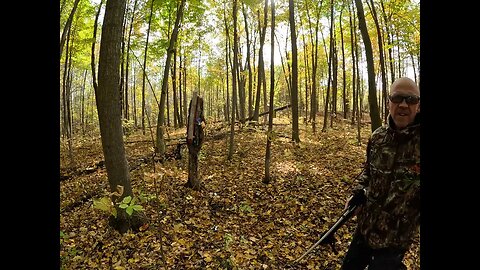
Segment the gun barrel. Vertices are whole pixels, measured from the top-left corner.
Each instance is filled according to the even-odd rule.
[[[321,238],[313,245],[300,257],[293,262],[293,264],[295,264],[305,257],[308,254],[316,247],[320,244],[328,237],[332,234],[336,232],[346,221],[350,218],[357,206],[351,206],[345,210],[335,223],[327,232],[323,234]]]

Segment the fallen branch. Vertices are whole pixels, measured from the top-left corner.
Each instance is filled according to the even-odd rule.
[[[290,105],[292,104],[289,104],[281,107],[275,108],[274,107],[273,111],[276,112],[286,109],[292,106]],[[260,116],[258,117],[263,116],[269,114],[269,111],[265,111],[267,112],[264,112],[258,115]],[[252,116],[246,119],[244,120],[248,121],[253,120],[254,116]]]

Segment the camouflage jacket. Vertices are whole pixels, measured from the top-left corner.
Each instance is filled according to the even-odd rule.
[[[360,211],[357,217],[358,227],[372,248],[380,248],[391,247],[408,249],[415,233],[418,231],[420,222],[420,113],[417,113],[415,121],[404,129],[395,131],[393,119],[389,116],[389,124],[379,128],[372,133],[367,146],[367,162],[365,170],[358,179],[358,188],[365,188],[367,192],[367,201]]]

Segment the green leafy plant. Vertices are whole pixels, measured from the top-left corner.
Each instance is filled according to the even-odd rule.
[[[93,208],[95,208],[106,212],[114,216],[115,217],[117,217],[117,211],[113,203],[109,197],[103,197],[99,199],[93,199]]]
[[[239,208],[242,212],[246,212],[250,213],[252,212],[252,208],[246,203],[241,203],[240,207]]]
[[[130,217],[133,213],[133,211],[143,211],[144,209],[142,205],[136,203],[137,199],[136,197],[127,196],[123,198],[121,202],[113,203],[110,197],[106,196],[99,199],[93,199],[93,208],[99,209],[108,213],[116,218],[117,216],[117,210],[116,206],[121,209],[125,209],[126,212]],[[123,193],[123,188],[118,186],[118,192],[111,193],[119,196]]]
[[[225,250],[229,250],[230,245],[233,241],[233,238],[231,234],[227,233],[224,236]]]
[[[156,199],[156,195],[154,194],[150,194],[142,192],[141,192],[139,196],[138,197],[141,203],[146,203],[148,202]]]
[[[133,213],[133,211],[142,211],[144,210],[142,206],[138,204],[136,204],[136,197],[132,198],[131,196],[126,196],[126,198],[125,196],[120,204],[119,202],[119,208],[124,209],[125,209],[126,213],[131,216]]]

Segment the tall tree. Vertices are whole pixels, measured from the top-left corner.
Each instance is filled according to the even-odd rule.
[[[101,0],[100,4],[99,5],[98,10],[96,14],[95,19],[93,31],[92,45],[91,48],[91,61],[92,77],[92,81],[93,87],[95,92],[97,92],[98,87],[96,75],[96,71],[95,54],[96,37],[97,31],[98,21],[103,2],[103,0]]]
[[[333,12],[334,8],[333,4],[333,0],[331,0],[330,11],[330,42],[329,49],[330,47],[330,52],[328,55],[328,70],[327,91],[325,100],[324,113],[324,119],[323,123],[322,132],[325,132],[327,127],[328,115],[328,110],[330,95],[330,87],[332,80],[331,78],[332,76],[334,53],[334,17]]]
[[[81,99],[82,97],[81,104],[81,119],[82,135],[85,135],[85,97],[85,88],[86,84],[87,70],[85,69],[84,73],[84,77],[82,86],[81,91]]]
[[[252,84],[252,69],[250,59],[250,44],[251,42],[249,36],[248,18],[245,5],[242,1],[242,11],[244,18],[245,29],[247,46],[246,59],[246,64],[248,71],[248,118],[252,117],[253,113],[253,105]]]
[[[126,100],[124,100],[124,90],[125,84],[124,86],[125,60],[125,48],[126,42],[125,44],[125,39],[126,33],[125,35],[127,20],[126,16],[124,16],[124,19],[122,25],[122,36],[121,57],[121,65],[120,82],[120,86],[119,90],[120,94],[119,96],[120,100],[119,104],[121,113],[121,115],[124,119],[128,119],[127,118],[124,111]],[[127,5],[127,2],[124,4]]]
[[[74,41],[70,42],[71,31],[68,31],[66,41],[66,54],[65,58],[62,88],[63,120],[63,125],[62,134],[67,140],[69,152],[70,165],[71,167],[75,166],[73,155],[72,142],[72,132],[71,109],[71,75],[72,53],[70,47],[73,42]]]
[[[229,61],[230,53],[230,40],[229,27],[227,21],[226,7],[226,3],[224,3],[224,8],[223,12],[224,16],[225,36],[226,37],[225,44],[225,63],[226,73],[225,71],[226,77],[226,97],[225,110],[224,108],[225,114],[226,122],[229,122],[230,111],[229,110],[230,106],[229,95],[229,65],[230,59]]]
[[[354,11],[350,10],[355,8],[353,2],[352,5],[348,5],[349,10],[350,42],[351,46],[352,62],[352,94],[353,102],[352,115],[352,119],[351,123],[354,124],[355,122],[355,114],[359,112],[357,110],[357,106],[356,102],[358,101],[356,93],[356,64],[357,60],[356,55],[356,48],[355,44],[356,38],[356,28],[355,21],[357,21],[351,18],[354,17]]]
[[[177,54],[177,50],[178,49],[174,48],[173,60],[172,75],[172,87],[173,93],[174,119],[174,128],[178,128],[179,127],[180,117],[178,107],[178,99],[176,85],[177,87],[176,73],[177,75],[177,60],[176,62]]]
[[[131,13],[131,17],[128,36],[127,45],[126,65],[125,82],[125,118],[129,120],[129,109],[128,96],[129,76],[129,60],[131,43],[131,39],[135,14],[136,9],[138,0],[135,0],[134,3],[133,9]]]
[[[268,0],[265,0],[264,5],[264,22],[262,23],[260,19],[260,14],[258,11],[258,16],[260,36],[260,45],[259,52],[258,69],[257,90],[256,94],[254,110],[253,120],[258,122],[259,116],[260,101],[261,93],[261,87],[266,85],[265,78],[265,72],[263,56],[263,48],[265,40],[267,23],[268,9]]]
[[[275,5],[274,0],[271,0],[271,21],[272,19],[271,26],[271,43],[270,66],[270,86],[269,109],[268,123],[267,142],[266,148],[265,167],[265,175],[262,183],[268,184],[271,180],[270,175],[271,147],[271,143],[273,138],[273,128],[272,130],[273,122],[273,111],[274,103],[273,105],[274,95],[275,78],[274,67],[274,44],[275,22]]]
[[[121,201],[124,197],[133,195],[130,179],[128,164],[125,153],[122,128],[121,116],[119,104],[120,70],[121,47],[122,37],[122,24],[125,12],[125,0],[107,0],[104,20],[102,31],[100,48],[98,80],[98,90],[96,94],[97,107],[100,127],[102,146],[110,189],[113,194],[112,201],[117,202]],[[136,210],[132,216],[128,216],[125,210],[117,208],[117,217],[111,219],[113,227],[122,233],[131,228],[136,229],[141,225],[142,221]],[[121,194],[116,193],[119,189],[122,190]]]
[[[151,0],[150,14],[149,19],[147,31],[147,35],[146,40],[144,54],[143,70],[142,91],[142,106],[141,120],[141,124],[143,135],[145,135],[145,94],[146,74],[146,65],[148,48],[151,25],[153,10],[153,6],[154,0]]]
[[[341,39],[342,62],[342,79],[343,81],[342,86],[343,92],[342,90],[343,96],[343,118],[347,120],[349,109],[349,100],[347,96],[346,87],[346,70],[345,51],[344,36],[343,32],[342,21],[342,15],[344,7],[344,5],[342,5],[339,18],[340,16],[339,24]]]
[[[369,5],[375,25],[377,32],[377,41],[379,48],[380,69],[381,73],[382,85],[382,95],[383,99],[382,100],[383,104],[387,105],[387,81],[386,74],[385,59],[384,54],[382,33],[374,4],[375,3],[371,0],[370,1],[370,5]],[[384,111],[384,120],[385,124],[387,122],[388,112],[388,106],[384,106],[385,110]]]
[[[373,52],[371,43],[366,24],[364,12],[363,5],[361,0],[354,0],[357,8],[357,14],[359,22],[359,27],[361,32],[362,38],[365,48],[365,53],[367,62],[368,82],[368,97],[369,103],[371,124],[371,128],[372,132],[381,126],[382,122],[379,114],[379,110],[376,95],[376,90],[375,77],[373,56]]]
[[[169,46],[167,50],[167,54],[162,82],[162,86],[160,102],[159,111],[157,121],[156,151],[162,158],[165,153],[164,131],[165,113],[165,102],[168,83],[168,79],[171,61],[173,53],[175,48],[181,21],[186,0],[182,0],[177,9],[176,19],[174,27],[173,32],[170,38]]]
[[[310,7],[306,5],[306,10],[308,18],[310,36],[311,46],[313,51],[312,54],[312,73],[311,77],[312,81],[311,102],[310,118],[312,121],[312,127],[314,134],[316,131],[316,117],[318,105],[317,96],[317,79],[318,55],[318,37],[320,16],[320,12],[322,5],[323,1],[319,1],[321,2],[316,10],[316,16],[315,29],[316,30],[312,31],[313,28],[311,24]],[[313,37],[313,33],[315,33],[315,38]]]
[[[380,0],[381,10],[382,8],[382,13],[384,21],[386,36],[387,40],[388,56],[388,60],[391,79],[390,79],[392,83],[395,79],[395,71],[394,66],[393,51],[392,36],[390,28],[391,22],[391,15],[387,15],[385,7],[383,0]]]
[[[300,142],[299,135],[299,127],[298,120],[299,122],[298,109],[298,63],[297,40],[296,34],[295,19],[294,4],[293,0],[289,0],[289,13],[290,29],[292,49],[292,68],[291,87],[291,91],[290,98],[291,96],[292,116],[292,138],[296,143]]]
[[[63,47],[65,43],[66,35],[70,30],[71,24],[80,0],[75,0],[74,5],[72,9],[65,25],[62,32],[60,43],[60,58],[61,58],[63,50]]]
[[[233,57],[232,82],[232,111],[230,131],[229,143],[228,156],[228,160],[232,160],[234,149],[234,132],[235,122],[237,95],[237,80],[238,58],[238,42],[237,35],[238,37],[237,28],[237,0],[234,0],[233,5],[233,28],[234,32],[233,41]]]

